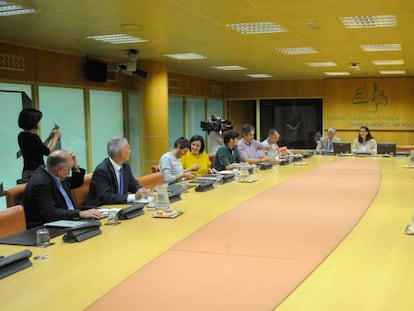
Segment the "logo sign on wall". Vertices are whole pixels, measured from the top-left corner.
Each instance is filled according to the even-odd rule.
[[[352,99],[352,104],[357,105],[366,105],[367,107],[366,112],[377,112],[379,106],[384,105],[384,106],[388,104],[388,100],[386,95],[384,94],[384,90],[378,90],[377,82],[374,82],[372,90],[368,90],[367,88],[357,88]],[[370,107],[374,107],[373,109]]]
[[[327,127],[334,127],[337,129],[349,129],[358,128],[362,125],[366,125],[373,130],[414,130],[414,119],[413,121],[414,107],[412,101],[414,97],[413,79],[408,78],[375,80],[373,79],[348,79],[326,81],[325,88],[324,111],[324,122]]]

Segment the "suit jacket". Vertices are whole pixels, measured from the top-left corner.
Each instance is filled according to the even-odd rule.
[[[329,138],[330,137],[325,136],[321,138],[317,146],[316,151],[326,151],[328,150]],[[337,143],[341,142],[341,139],[337,138],[339,137],[334,136],[332,139],[332,143]]]
[[[62,219],[71,220],[79,217],[79,210],[68,210],[66,202],[55,181],[48,171],[42,166],[35,170],[28,182],[24,194],[24,207],[27,226],[29,228],[48,222]],[[81,168],[80,172],[72,171],[72,176],[65,179],[62,183],[64,189],[72,201],[70,189],[77,188],[83,184],[85,170]]]
[[[127,203],[128,193],[134,193],[141,187],[136,180],[132,173],[130,166],[126,163],[122,164],[123,170],[124,191],[121,195],[118,191],[118,183],[115,171],[109,158],[105,158],[96,168],[93,174],[86,201],[86,205],[93,206],[98,206],[108,204],[118,204]]]

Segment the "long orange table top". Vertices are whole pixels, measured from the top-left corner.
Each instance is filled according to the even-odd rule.
[[[380,181],[380,171],[376,162],[370,159],[344,159],[320,167],[290,179],[249,199],[200,229],[171,248],[128,278],[90,306],[88,310],[116,309],[121,310],[269,310],[276,306],[291,292],[323,261],[351,230],[365,212],[376,195]],[[226,196],[237,197],[238,193],[230,192]]]

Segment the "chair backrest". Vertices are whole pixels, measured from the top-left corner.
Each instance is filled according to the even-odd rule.
[[[164,183],[164,181],[163,176],[161,172],[155,172],[157,173],[153,173],[139,177],[136,179],[139,184],[143,187],[152,189],[153,188],[157,185],[160,185]]]
[[[414,145],[397,145],[396,147],[396,151],[399,152],[411,152],[409,151],[414,150]]]
[[[14,206],[23,204],[23,197],[26,186],[26,184],[21,184],[6,190],[5,189],[4,193],[6,197],[6,205],[8,208]]]
[[[6,209],[0,211],[0,238],[2,238],[21,232],[26,230],[26,223],[24,209],[22,205],[16,205],[18,206],[13,206]]]
[[[83,184],[79,187],[72,189],[71,188],[71,193],[73,201],[74,201],[75,207],[79,208],[85,204],[89,189],[92,177],[92,173],[85,175]]]

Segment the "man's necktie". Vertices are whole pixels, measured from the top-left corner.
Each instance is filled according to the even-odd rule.
[[[124,193],[124,187],[123,174],[123,170],[122,166],[119,170],[119,193],[122,194]]]
[[[63,187],[62,183],[60,181],[58,186],[61,193],[65,200],[68,210],[74,210],[74,206],[68,194]]]
[[[329,141],[327,151],[333,151],[333,146],[332,141]]]

